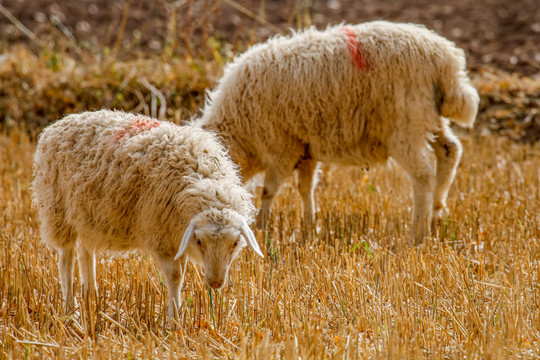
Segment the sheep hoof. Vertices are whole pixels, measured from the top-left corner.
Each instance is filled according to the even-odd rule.
[[[444,217],[447,213],[447,209],[445,204],[443,203],[435,203],[433,207],[433,219],[440,219]]]
[[[409,244],[409,246],[414,247],[419,246],[423,241],[423,237],[416,235],[417,236],[412,236],[410,237],[408,242]]]
[[[314,218],[311,216],[304,216],[302,219],[302,223],[305,229],[307,229],[311,228],[314,224]]]
[[[430,229],[427,227],[430,222],[429,219],[428,221],[423,223],[424,224],[413,224],[413,226],[409,239],[409,245],[412,246],[417,246],[423,243],[423,242],[425,238],[430,236],[431,234]]]
[[[434,205],[433,215],[431,225],[431,229],[434,230],[439,226],[441,226],[445,221],[448,215],[448,212],[446,207],[441,205],[436,205],[435,207]]]

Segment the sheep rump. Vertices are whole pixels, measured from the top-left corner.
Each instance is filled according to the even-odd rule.
[[[210,92],[201,118],[194,123],[218,132],[227,144],[233,161],[239,165],[244,180],[248,180],[258,173],[266,172],[258,224],[262,228],[273,199],[283,179],[298,169],[299,189],[304,203],[304,217],[310,220],[314,215],[313,192],[318,161],[348,165],[366,166],[386,161],[390,156],[407,171],[413,183],[414,205],[412,235],[418,240],[428,234],[433,210],[440,216],[461,155],[461,145],[448,126],[448,118],[465,127],[473,126],[479,99],[466,74],[464,53],[451,42],[421,26],[378,21],[357,25],[339,25],[320,31],[313,28],[287,36],[277,36],[262,44],[254,46],[226,67],[223,76],[214,90]],[[436,170],[430,163],[434,155],[437,160]]]
[[[78,245],[81,277],[87,290],[95,289],[95,270],[94,249],[100,249],[121,251],[136,248],[151,254],[157,261],[169,287],[170,305],[179,306],[178,294],[187,258],[199,263],[206,261],[194,246],[189,246],[179,262],[174,259],[186,229],[196,218],[198,225],[209,224],[219,231],[230,226],[241,231],[243,224],[252,222],[255,209],[251,203],[251,195],[242,187],[236,168],[221,145],[210,132],[190,126],[183,127],[139,115],[103,110],[67,116],[48,127],[40,134],[34,160],[33,202],[39,216],[42,240],[60,251],[59,272],[65,297],[68,302],[73,302],[72,279],[74,246]]]

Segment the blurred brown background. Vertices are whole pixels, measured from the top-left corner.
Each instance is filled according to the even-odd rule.
[[[140,0],[3,0],[2,5],[43,41],[54,41],[55,32],[62,32],[61,36],[71,37],[81,47],[114,47],[117,40],[125,55],[137,50],[159,52],[167,41],[173,41],[177,52],[196,52],[198,45],[212,37],[234,44],[243,44],[261,41],[277,32],[286,33],[289,28],[297,28],[313,24],[319,27],[344,21],[356,23],[378,19],[407,22],[421,23],[454,41],[467,51],[470,68],[474,70],[485,64],[491,64],[501,69],[531,76],[539,76],[540,68],[540,4],[538,0],[466,0],[444,1],[418,0],[275,0],[172,1]],[[32,41],[4,16],[0,14],[0,32],[3,46],[16,42],[27,42]],[[126,16],[125,32],[118,37],[124,12]]]
[[[251,44],[263,41],[273,35],[313,25],[319,28],[342,22],[357,23],[379,19],[423,24],[455,42],[466,51],[471,78],[481,97],[479,113],[474,131],[480,135],[503,134],[517,141],[533,143],[540,141],[540,0],[456,0],[452,1],[410,0],[216,0],[0,0],[0,125],[24,124],[36,134],[41,127],[69,113],[101,108],[114,108],[157,116],[157,93],[163,100],[165,116],[172,121],[181,122],[195,116],[203,103],[205,89],[212,88],[221,75],[224,64]]]

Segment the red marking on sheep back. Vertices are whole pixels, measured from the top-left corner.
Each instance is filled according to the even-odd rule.
[[[143,116],[138,116],[134,118],[134,121],[125,128],[118,131],[119,132],[115,135],[115,139],[121,139],[128,135],[130,137],[135,135],[141,132],[146,131],[159,126],[160,122],[157,120],[149,117]]]
[[[138,132],[148,130],[152,128],[157,127],[161,124],[158,120],[152,118],[139,116],[140,117],[136,117],[133,126],[137,133]]]
[[[347,43],[350,56],[352,60],[356,67],[362,70],[368,70],[368,65],[365,57],[362,50],[362,46],[361,42],[358,42],[356,36],[355,32],[351,29],[347,27],[343,27],[342,29],[347,39]]]

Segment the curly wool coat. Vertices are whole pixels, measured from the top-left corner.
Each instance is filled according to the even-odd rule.
[[[179,261],[175,262],[174,258],[186,230],[193,219],[197,219],[200,226],[207,224],[219,230],[228,226],[237,229],[252,221],[255,210],[250,195],[241,184],[236,168],[221,145],[211,133],[192,126],[183,127],[139,115],[104,110],[70,115],[48,127],[40,134],[34,160],[34,204],[40,217],[42,240],[60,250],[60,273],[66,301],[73,302],[72,288],[73,250],[78,241],[81,274],[86,287],[95,288],[94,249],[116,250],[139,249],[154,255],[168,283],[172,301],[179,305],[177,289],[179,281],[183,276]],[[196,246],[188,246],[182,259],[189,258],[201,264],[206,260]],[[214,246],[215,253],[221,251]]]
[[[229,148],[232,159],[238,164],[245,181],[264,170],[265,176],[259,226],[263,226],[274,196],[283,180],[296,169],[299,174],[299,189],[303,199],[305,217],[311,218],[314,212],[313,193],[317,161],[350,165],[366,166],[386,161],[390,156],[407,171],[413,183],[414,209],[411,235],[419,241],[428,233],[433,211],[440,217],[445,206],[446,196],[461,154],[461,144],[449,129],[446,117],[463,126],[473,126],[479,99],[466,74],[464,53],[451,42],[422,26],[377,21],[358,25],[339,25],[320,31],[313,28],[286,36],[277,36],[264,43],[254,46],[227,66],[223,76],[214,90],[210,92],[201,118],[194,122],[200,126],[219,132]],[[434,156],[439,164],[435,167],[431,164]]]

